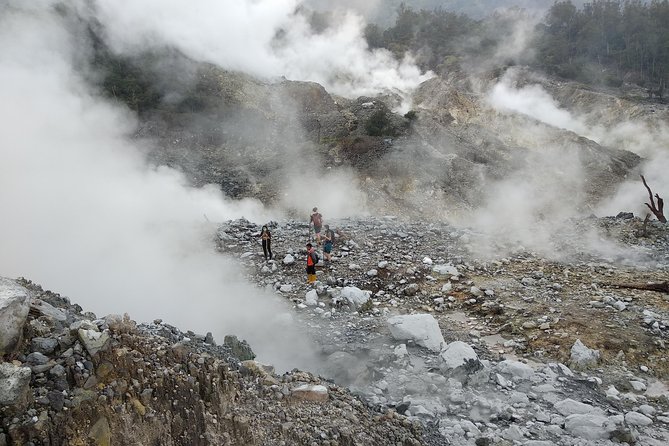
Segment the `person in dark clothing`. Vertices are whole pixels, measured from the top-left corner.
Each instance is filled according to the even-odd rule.
[[[264,254],[265,260],[271,260],[273,256],[271,249],[271,233],[266,225],[262,227],[260,238],[261,237],[262,242],[262,246]]]
[[[326,262],[331,262],[331,255],[334,243],[335,235],[334,231],[330,229],[329,225],[324,225],[325,229],[324,238],[324,243],[323,248],[324,258]]]

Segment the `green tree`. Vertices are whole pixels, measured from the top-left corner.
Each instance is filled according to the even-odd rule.
[[[371,136],[381,136],[390,135],[393,133],[392,131],[390,119],[388,118],[386,110],[381,109],[373,113],[367,121],[365,125],[365,129],[367,134]]]

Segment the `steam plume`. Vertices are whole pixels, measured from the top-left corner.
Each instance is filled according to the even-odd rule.
[[[139,2],[128,0],[113,2],[93,0],[94,13],[104,26],[109,40],[116,51],[131,53],[153,47],[170,46],[178,49],[196,60],[213,63],[227,69],[242,71],[261,77],[285,76],[290,79],[308,80],[320,83],[330,91],[343,96],[354,97],[389,91],[402,92],[415,87],[431,75],[421,73],[409,58],[402,62],[396,62],[389,52],[382,50],[370,51],[363,37],[364,20],[358,15],[347,11],[338,16],[338,21],[320,33],[314,32],[300,8],[302,2],[298,0],[200,0],[196,5],[178,0],[146,0]]]
[[[223,334],[234,333],[249,340],[262,359],[272,361],[279,367],[293,367],[308,360],[298,354],[310,350],[296,329],[275,318],[285,312],[280,302],[240,281],[240,268],[214,251],[211,239],[213,229],[202,216],[217,221],[244,216],[255,222],[268,221],[269,215],[256,200],[228,201],[216,187],[191,188],[181,173],[172,169],[147,165],[142,154],[144,147],[128,138],[136,124],[132,115],[104,101],[82,81],[71,65],[82,52],[73,35],[63,26],[62,18],[47,8],[35,9],[29,10],[7,8],[0,18],[0,120],[5,124],[0,136],[0,206],[4,212],[0,224],[0,274],[12,277],[23,276],[68,295],[85,308],[100,314],[129,312],[134,319],[147,321],[159,317],[184,329],[213,332],[220,342]]]

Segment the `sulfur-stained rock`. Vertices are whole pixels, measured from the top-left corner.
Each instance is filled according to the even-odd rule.
[[[96,446],[111,446],[111,431],[110,426],[108,420],[104,417],[100,417],[91,428],[88,433],[88,437],[91,438]]]
[[[321,385],[313,385],[305,384],[295,388],[291,390],[291,396],[298,400],[319,402],[323,402],[327,401],[329,397],[328,390],[325,386]]]
[[[136,413],[143,417],[144,416],[146,415],[146,408],[138,399],[134,398],[131,400],[131,404]]]

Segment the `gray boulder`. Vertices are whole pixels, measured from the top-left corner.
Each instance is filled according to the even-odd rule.
[[[8,362],[0,363],[0,406],[14,406],[20,408],[24,406],[27,402],[30,388],[31,369],[26,367],[20,367]]]
[[[578,338],[571,348],[570,364],[573,369],[579,370],[583,370],[594,367],[596,366],[600,358],[600,354],[599,350],[588,349]]]
[[[510,360],[504,360],[497,364],[496,369],[502,374],[511,378],[515,382],[519,381],[528,380],[534,375],[534,369],[528,365],[518,361]]]
[[[36,337],[31,340],[31,344],[33,351],[45,354],[50,354],[54,352],[58,345],[58,341],[53,338]]]
[[[28,314],[30,308],[30,304],[27,289],[19,285],[13,280],[0,277],[0,356],[3,356],[13,350],[20,341],[23,330]]]
[[[54,307],[48,303],[43,301],[39,299],[35,299],[30,306],[41,315],[58,322],[67,322],[67,314],[62,309]]]

